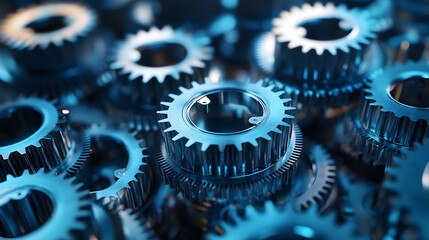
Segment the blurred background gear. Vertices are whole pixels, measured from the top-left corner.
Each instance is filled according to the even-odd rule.
[[[52,99],[59,97],[67,98],[66,95],[74,95],[78,99],[90,93],[97,85],[97,78],[108,68],[105,60],[107,49],[106,42],[102,34],[97,28],[98,18],[95,12],[85,6],[74,3],[51,3],[39,5],[33,5],[10,14],[0,23],[0,41],[10,50],[1,55],[5,58],[11,58],[5,67],[9,73],[9,77],[3,80],[12,85],[19,90],[31,94],[38,94]]]
[[[3,216],[0,222],[1,236],[3,238],[42,239],[88,239],[90,231],[91,203],[89,197],[89,191],[81,189],[82,185],[73,178],[65,180],[65,173],[57,176],[54,172],[46,173],[41,168],[39,171],[31,175],[26,169],[20,177],[14,177],[9,175],[6,182],[0,183],[0,215]]]
[[[117,48],[111,68],[117,71],[118,79],[111,86],[108,93],[109,100],[106,107],[111,114],[120,121],[133,123],[137,129],[153,130],[157,128],[156,119],[156,112],[159,108],[159,103],[171,93],[177,93],[179,86],[190,87],[192,81],[202,82],[207,73],[208,63],[212,58],[212,48],[208,46],[210,38],[202,36],[192,36],[181,30],[174,30],[167,26],[161,29],[154,27],[147,32],[139,31],[136,35],[131,35]]]

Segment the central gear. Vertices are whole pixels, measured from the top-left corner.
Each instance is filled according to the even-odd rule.
[[[91,204],[88,190],[82,190],[82,184],[77,184],[73,178],[65,180],[65,174],[57,175],[54,172],[44,173],[42,168],[36,173],[30,175],[28,171],[24,171],[22,175],[16,178],[9,175],[6,182],[0,183],[0,216],[9,216],[0,220],[0,227],[1,237],[21,239],[88,239],[90,230]]]
[[[389,164],[394,155],[399,155],[401,150],[413,146],[413,143],[421,141],[425,137],[429,137],[429,104],[424,100],[427,94],[429,83],[427,79],[429,72],[429,64],[422,62],[415,63],[411,62],[406,64],[397,64],[378,71],[371,75],[368,82],[368,86],[361,95],[361,100],[357,110],[357,116],[353,116],[349,115],[345,130],[347,135],[347,147],[361,155],[364,162],[371,163],[378,165],[384,165]]]
[[[429,230],[426,224],[427,216],[429,216],[429,208],[427,204],[429,197],[428,191],[429,187],[428,179],[429,171],[429,161],[428,154],[429,150],[428,139],[426,139],[426,144],[416,144],[415,149],[413,150],[404,150],[405,159],[396,156],[393,160],[394,165],[390,167],[386,168],[386,173],[394,178],[384,182],[384,187],[388,189],[392,190],[398,194],[397,198],[395,199],[394,206],[404,208],[407,210],[407,223],[418,227],[419,233],[419,239],[429,239]]]
[[[220,225],[224,232],[223,236],[213,235],[208,236],[209,240],[224,239],[314,239],[331,239],[335,240],[352,239],[366,239],[353,235],[353,225],[349,224],[343,225],[338,225],[335,223],[336,219],[334,213],[327,216],[321,216],[315,206],[303,212],[297,212],[290,205],[282,206],[284,208],[276,207],[270,200],[264,204],[263,211],[259,211],[250,205],[244,208],[244,217],[233,216],[233,213],[230,214],[234,224],[223,222]]]
[[[78,97],[88,93],[100,84],[96,81],[103,73],[107,67],[105,60],[106,46],[106,41],[101,35],[97,28],[97,15],[90,9],[82,5],[74,3],[48,3],[50,4],[33,5],[11,14],[2,21],[0,28],[0,41],[10,49],[11,56],[1,56],[5,58],[11,58],[8,62],[7,69],[10,76],[3,80],[26,92],[44,95],[52,99],[72,93]]]
[[[134,35],[129,36],[118,48],[114,57],[114,61],[111,65],[111,69],[115,70],[118,74],[118,80],[113,85],[109,93],[111,101],[106,107],[115,117],[124,118],[119,120],[131,121],[138,126],[142,125],[146,129],[156,128],[156,116],[155,112],[160,101],[167,97],[169,93],[174,93],[178,91],[179,86],[191,87],[191,81],[202,82],[207,73],[208,63],[213,57],[213,49],[208,46],[211,40],[207,37],[190,35],[181,30],[173,30],[171,27],[167,26],[161,29],[153,27],[147,32],[141,31]]]
[[[294,7],[289,11],[285,11],[281,13],[281,17],[273,20],[273,32],[276,36],[275,67],[276,73],[281,76],[292,77],[304,81],[322,81],[328,79],[336,79],[341,78],[357,71],[363,60],[371,41],[376,38],[377,24],[370,16],[367,12],[356,10],[355,9],[349,10],[344,5],[334,6],[331,2],[324,5],[316,2],[313,6],[309,4],[305,4],[300,8]],[[327,32],[324,30],[329,30],[334,32]]]
[[[152,172],[146,160],[148,156],[143,154],[144,148],[142,148],[140,141],[127,131],[103,126],[93,125],[87,131],[92,140],[92,154],[88,159],[84,168],[79,172],[78,177],[87,185],[96,201],[101,201],[102,204],[107,204],[110,209],[121,205],[127,208],[134,209],[141,206],[148,199],[149,193],[152,187]],[[104,157],[101,155],[102,159],[98,159],[98,154],[109,154]]]
[[[164,146],[163,156],[159,159],[167,182],[190,199],[225,202],[239,200],[251,201],[257,198],[262,198],[279,189],[291,179],[300,154],[302,138],[299,129],[294,123],[293,113],[295,108],[289,106],[290,99],[282,98],[283,91],[273,92],[274,85],[264,86],[262,81],[255,83],[231,81],[224,81],[212,84],[208,78],[204,84],[193,83],[193,87],[189,89],[179,88],[183,92],[179,95],[170,94],[173,102],[161,102],[167,109],[158,112],[162,119],[158,121],[163,132]],[[221,122],[221,116],[226,122]]]
[[[0,121],[3,135],[0,138],[0,181],[4,181],[7,174],[18,176],[27,168],[32,174],[42,167],[49,171],[57,167],[59,172],[67,171],[71,177],[82,165],[88,153],[88,143],[85,134],[77,133],[70,128],[68,118],[69,110],[57,107],[52,103],[42,99],[36,98],[24,98],[19,100],[7,103],[0,106]]]

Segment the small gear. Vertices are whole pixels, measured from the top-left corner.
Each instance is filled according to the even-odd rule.
[[[281,17],[273,20],[274,27],[272,31],[276,36],[276,47],[275,55],[276,59],[274,67],[277,75],[291,77],[300,81],[321,81],[342,78],[358,71],[366,53],[372,40],[376,38],[377,24],[370,16],[367,12],[355,9],[349,10],[344,5],[334,6],[331,2],[323,6],[320,2],[313,5],[305,4],[300,8],[294,7],[289,11],[285,11],[281,13]]]
[[[107,68],[107,64],[104,60],[106,51],[106,40],[101,32],[97,30],[97,15],[91,10],[77,3],[46,3],[48,4],[33,5],[11,14],[0,23],[0,40],[10,51],[11,56],[7,55],[3,56],[15,64],[8,64],[9,78],[3,80],[26,92],[33,94],[45,95],[52,99],[71,93],[77,95],[84,94],[98,86],[97,80]]]
[[[405,159],[398,157],[394,157],[392,166],[386,167],[386,172],[389,176],[393,176],[393,179],[387,179],[384,183],[384,187],[398,193],[395,203],[394,201],[396,207],[404,208],[407,212],[407,223],[418,227],[419,233],[419,239],[429,239],[429,230],[426,225],[426,220],[429,213],[429,208],[427,204],[429,200],[428,193],[429,183],[428,185],[429,161],[428,154],[429,150],[428,139],[426,139],[426,144],[414,144],[416,145],[414,150],[404,150]]]
[[[179,95],[170,94],[173,102],[161,102],[167,109],[158,112],[161,117],[159,121],[163,134],[164,143],[160,161],[167,183],[190,199],[229,201],[235,199],[261,197],[276,190],[289,181],[292,176],[300,154],[301,146],[301,134],[299,129],[294,123],[293,113],[295,108],[289,106],[290,99],[282,98],[283,91],[274,92],[273,85],[263,86],[263,80],[256,83],[232,81],[225,81],[213,83],[208,78],[204,84],[193,83],[193,87],[189,89],[179,88],[183,92]],[[252,187],[251,182],[257,185]]]
[[[224,235],[209,235],[208,238],[212,240],[219,239],[275,239],[279,238],[286,239],[362,239],[362,237],[353,235],[353,225],[348,224],[344,225],[337,225],[334,213],[327,216],[321,216],[318,211],[317,207],[314,206],[303,212],[297,212],[289,205],[283,206],[283,208],[277,208],[270,200],[264,204],[264,210],[260,212],[252,206],[245,207],[244,212],[244,217],[231,216],[234,220],[235,224],[224,222],[220,224],[220,228],[224,231]]]
[[[103,126],[93,125],[87,131],[92,141],[92,152],[83,169],[79,171],[78,178],[86,184],[95,200],[107,205],[110,209],[121,205],[125,208],[135,209],[143,204],[147,199],[152,186],[151,185],[152,177],[150,168],[146,160],[148,156],[143,154],[144,149],[139,141],[129,131]]]
[[[107,107],[111,111],[114,116],[131,116],[131,121],[138,122],[142,122],[142,125],[156,126],[156,115],[155,113],[160,101],[172,92],[176,92],[179,86],[183,86],[190,87],[190,82],[195,81],[202,82],[207,72],[208,63],[213,57],[212,55],[213,49],[208,46],[210,39],[206,37],[199,37],[190,35],[181,30],[173,30],[171,27],[167,26],[161,29],[153,27],[148,32],[140,31],[137,34],[129,36],[117,49],[111,68],[115,70],[118,74],[118,80],[113,85],[108,94],[111,100]],[[130,121],[130,119],[124,119],[123,120]],[[129,108],[133,105],[133,109]]]
[[[77,184],[74,178],[64,180],[65,174],[56,175],[55,172],[45,173],[41,170],[31,175],[28,171],[24,171],[20,177],[7,176],[7,181],[0,184],[0,216],[9,216],[1,219],[0,223],[1,237],[9,238],[30,239],[88,239],[90,233],[91,204],[88,190],[82,190],[82,184]]]
[[[78,133],[74,133],[68,123],[68,118],[69,110],[57,107],[52,103],[42,99],[36,98],[24,98],[11,102],[2,104],[0,107],[1,136],[0,153],[0,180],[3,181],[8,173],[18,177],[26,168],[32,173],[43,167],[47,172],[59,166],[62,171],[67,171],[71,174],[81,165],[86,153],[84,136],[76,138],[82,142],[76,142],[73,137]],[[76,155],[76,157],[71,157],[71,155]]]
[[[377,165],[384,165],[389,164],[393,156],[399,155],[401,150],[413,146],[414,142],[422,141],[423,138],[429,136],[429,103],[425,100],[429,90],[429,82],[427,77],[429,73],[429,64],[422,62],[415,63],[411,62],[406,64],[397,64],[376,72],[369,77],[368,86],[361,95],[361,100],[357,110],[357,118],[351,113],[346,125],[347,145],[352,151],[356,152],[362,156],[362,160],[366,162],[371,162]]]
[[[336,175],[337,169],[334,162],[326,151],[322,146],[311,141],[304,140],[304,146],[300,163],[298,167],[297,172],[290,185],[292,194],[294,208],[298,210],[304,210],[308,208],[312,205],[319,205],[320,209],[326,209],[325,205],[332,189],[336,182]],[[276,204],[279,199],[276,198]]]

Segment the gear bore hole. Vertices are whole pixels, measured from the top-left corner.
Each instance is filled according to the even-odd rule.
[[[14,107],[3,109],[0,113],[0,147],[7,146],[21,141],[27,138],[36,132],[42,125],[44,119],[42,114],[34,109],[30,107],[19,106],[21,107]]]
[[[6,238],[14,238],[21,237],[35,231],[44,225],[51,217],[54,210],[52,201],[48,195],[40,190],[26,188],[22,188],[10,192],[0,197],[0,216],[5,216],[0,219],[0,236]]]
[[[25,26],[25,28],[29,28],[31,29],[36,33],[40,34],[52,32],[60,30],[64,28],[68,25],[67,20],[67,18],[63,16],[48,16],[50,17],[45,17],[34,20]]]
[[[302,23],[298,26],[303,30],[304,35],[303,37],[314,40],[321,41],[327,41],[340,39],[345,37],[352,32],[352,26],[345,21],[337,18],[320,18],[308,20]]]
[[[84,168],[79,175],[90,191],[98,191],[106,189],[115,183],[123,174],[128,163],[129,154],[124,144],[121,140],[111,136],[100,135],[91,137],[91,154]],[[121,171],[121,175],[117,173]]]
[[[405,105],[412,107],[421,108],[429,108],[429,98],[426,96],[429,96],[429,76],[420,76],[417,75],[405,78],[403,80],[393,81],[395,82],[391,87],[389,91],[390,96],[398,102]]]
[[[137,50],[140,54],[140,58],[137,63],[143,66],[152,67],[162,67],[174,65],[180,63],[187,56],[187,52],[186,48],[182,44],[174,43],[170,43],[158,42],[160,43],[155,43],[137,48]]]
[[[242,91],[234,90],[223,90],[209,93],[203,96],[198,97],[192,101],[188,109],[188,118],[192,125],[203,131],[204,131],[216,134],[229,134],[236,133],[248,130],[259,124],[265,117],[263,102],[251,94]]]

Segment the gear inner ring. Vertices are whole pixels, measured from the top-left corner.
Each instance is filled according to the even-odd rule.
[[[398,79],[394,80],[389,86],[387,91],[390,97],[400,104],[405,105],[409,107],[416,108],[429,108],[429,100],[427,97],[429,94],[429,74],[425,72],[412,71],[410,72],[406,72],[400,75]]]
[[[189,125],[203,132],[222,135],[229,134],[237,134],[249,131],[257,126],[264,121],[268,113],[266,104],[257,96],[249,92],[236,89],[222,89],[205,93],[190,100],[184,109],[184,119]]]
[[[5,221],[0,221],[0,237],[11,238],[15,238],[27,235],[35,231],[49,221],[53,214],[55,202],[53,200],[50,194],[43,189],[31,186],[25,187],[15,189],[3,195],[0,199],[0,214]]]

